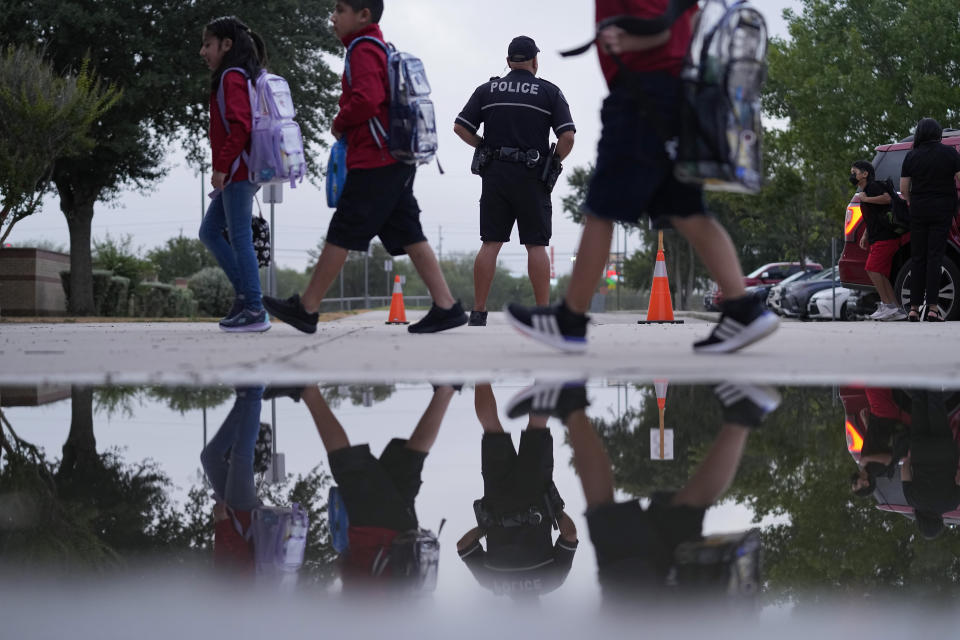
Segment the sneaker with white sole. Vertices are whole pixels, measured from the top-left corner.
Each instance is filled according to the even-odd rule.
[[[714,393],[720,401],[723,407],[723,419],[724,423],[751,428],[758,428],[763,420],[780,405],[782,399],[779,393],[773,387],[758,385],[731,383],[723,383],[714,388]]]
[[[887,322],[896,321],[901,321],[907,319],[907,313],[900,308],[899,307],[895,307],[892,313],[881,320]]]
[[[881,303],[881,304],[877,311],[869,316],[871,320],[880,321],[885,321],[890,319],[897,314],[901,310],[896,305]]]
[[[536,382],[531,386],[521,391],[508,401],[506,409],[508,417],[512,419],[531,414],[551,416],[559,418],[563,421],[574,411],[586,408],[590,404],[586,396],[585,381]]]
[[[220,326],[221,330],[232,333],[253,332],[264,332],[270,329],[271,326],[265,309],[262,308],[256,311],[249,309],[244,309],[239,313],[232,317],[221,321]]]
[[[721,303],[722,316],[707,338],[693,344],[694,351],[700,353],[729,353],[745,347],[771,334],[778,328],[780,321],[775,314],[767,310],[758,302],[748,296]]]
[[[528,307],[514,303],[505,306],[504,311],[507,322],[521,333],[542,343],[567,352],[583,352],[587,349],[586,330],[589,319],[586,315],[570,311],[563,302],[547,307]]]

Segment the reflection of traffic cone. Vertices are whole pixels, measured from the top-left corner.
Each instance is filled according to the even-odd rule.
[[[406,319],[400,276],[396,274],[390,309],[387,324],[410,324]]]
[[[659,415],[659,459],[663,460],[665,456],[665,408],[668,380],[655,380],[654,383]]]
[[[672,307],[672,303],[667,275],[663,243],[663,234],[661,230],[658,236],[658,249],[651,292],[646,320],[638,321],[638,324],[665,323],[682,324],[684,320],[675,320]]]

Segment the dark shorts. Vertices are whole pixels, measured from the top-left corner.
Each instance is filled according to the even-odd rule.
[[[700,185],[683,184],[674,177],[674,162],[667,154],[665,143],[679,134],[680,80],[666,73],[649,73],[636,76],[634,84],[619,83],[604,101],[601,113],[602,129],[596,165],[582,211],[596,217],[635,224],[646,213],[657,227],[669,226],[668,217],[688,217],[706,212]]]
[[[599,575],[603,588],[659,586],[673,560],[673,552],[680,543],[702,540],[702,525],[705,509],[670,505],[671,494],[655,494],[647,511],[641,507],[638,500],[603,505],[587,512],[587,519],[591,540],[596,552]]]
[[[351,526],[373,526],[403,531],[417,528],[418,523],[415,511],[415,500],[421,485],[421,476],[426,453],[415,451],[406,447],[407,439],[392,439],[378,459],[373,457],[368,445],[358,445],[334,451],[329,456],[331,472],[343,498]]]
[[[494,160],[484,169],[480,205],[480,220],[481,240],[487,242],[508,242],[515,221],[518,228],[520,243],[524,245],[548,246],[552,235],[552,206],[550,194],[538,176],[543,167],[529,169],[521,164]]]
[[[415,166],[399,162],[388,166],[371,169],[353,169],[348,172],[338,206],[330,222],[326,238],[327,242],[347,250],[366,251],[372,238],[379,236],[386,250],[392,255],[405,255],[404,247],[426,240],[419,220],[420,208],[413,194],[413,186],[416,170]]]
[[[554,462],[553,457],[553,441],[549,429],[525,429],[521,435],[519,453],[514,447],[511,435],[507,433],[485,433],[482,440],[481,454],[481,466],[484,483],[484,501],[489,509],[502,514],[508,514],[523,510],[535,503],[542,503],[543,497],[552,482]]]

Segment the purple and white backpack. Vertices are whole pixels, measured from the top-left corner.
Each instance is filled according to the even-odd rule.
[[[247,534],[253,544],[255,569],[258,579],[265,579],[272,582],[291,583],[296,581],[297,573],[303,563],[309,522],[306,511],[295,502],[291,507],[281,507],[259,506],[252,511],[251,527]]]
[[[293,120],[296,114],[287,80],[263,69],[255,81],[251,81],[246,71],[238,66],[224,70],[224,75],[230,71],[238,71],[247,77],[252,115],[250,151],[240,153],[248,168],[250,182],[258,184],[289,182],[292,189],[307,173],[306,159],[300,126]],[[223,81],[222,75],[217,97],[221,117],[229,135],[229,125],[226,120]],[[239,157],[231,170],[231,176],[239,164]]]

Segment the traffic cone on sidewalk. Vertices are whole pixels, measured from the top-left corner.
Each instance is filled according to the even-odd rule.
[[[393,290],[387,324],[409,324],[406,318],[400,276],[396,274]]]
[[[672,307],[672,303],[666,269],[663,241],[663,231],[658,233],[658,249],[647,315],[645,320],[638,321],[638,324],[682,324],[684,320],[675,320]]]
[[[658,460],[673,460],[674,456],[673,451],[673,431],[665,429],[665,408],[668,384],[668,380],[662,379],[654,381],[655,391],[659,417],[659,429],[651,429],[651,459]]]

